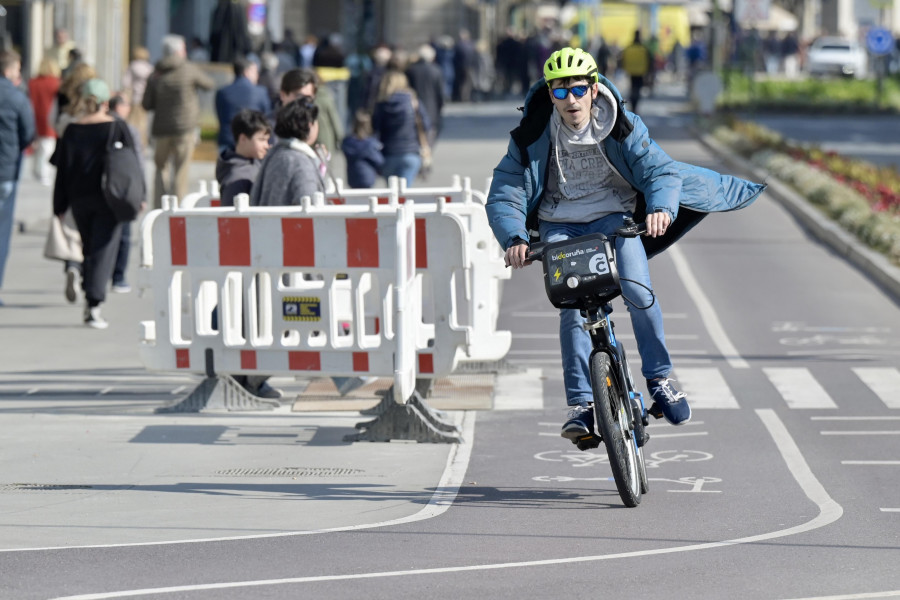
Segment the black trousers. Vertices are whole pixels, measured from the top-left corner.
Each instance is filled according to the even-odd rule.
[[[105,204],[105,200],[101,197],[95,201],[73,202],[72,207],[73,215],[81,236],[84,256],[82,279],[82,285],[88,305],[93,308],[105,301],[107,289],[115,266],[122,229],[122,224],[116,220],[112,212]]]
[[[628,109],[635,113],[641,96],[641,91],[645,83],[645,76],[637,76],[633,75],[630,79],[631,83],[629,98],[631,105]]]

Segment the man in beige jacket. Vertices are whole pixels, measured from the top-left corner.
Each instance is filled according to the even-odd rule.
[[[145,110],[154,112],[151,134],[154,140],[156,172],[152,208],[160,207],[162,195],[173,194],[182,199],[188,192],[188,168],[196,142],[196,129],[199,123],[200,106],[198,96],[198,90],[212,90],[215,82],[187,59],[184,37],[176,35],[168,35],[163,38],[163,58],[157,63],[154,73],[149,79],[141,104]],[[169,173],[170,164],[174,174]]]

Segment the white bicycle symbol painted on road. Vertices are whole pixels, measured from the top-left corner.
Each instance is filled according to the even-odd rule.
[[[609,460],[606,454],[590,452],[553,450],[539,453],[534,456],[538,460],[553,462],[567,462],[577,468],[594,466],[600,464],[608,464]],[[713,455],[707,452],[691,450],[666,450],[654,452],[644,457],[647,469],[658,468],[660,464],[672,462],[699,462],[711,460]]]

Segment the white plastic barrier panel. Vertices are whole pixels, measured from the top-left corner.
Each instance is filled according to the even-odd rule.
[[[504,254],[495,240],[488,222],[483,201],[468,185],[455,188],[406,188],[402,194],[393,177],[390,190],[355,190],[360,194],[346,196],[341,200],[349,205],[371,202],[374,197],[382,205],[398,208],[414,198],[417,221],[417,268],[424,281],[423,299],[425,303],[423,318],[433,329],[433,344],[435,348],[457,347],[457,360],[480,361],[500,360],[507,354],[511,345],[511,331],[497,331],[501,297],[501,281],[511,278],[511,270],[505,268]],[[451,219],[455,220],[455,226],[448,225]],[[386,191],[386,196],[378,195]]]
[[[190,193],[183,198],[177,201],[179,206],[184,209],[193,208],[204,208],[209,207],[216,208],[221,206],[221,198],[219,186],[217,180],[211,180],[208,182],[202,179],[199,183],[199,188],[197,192]]]
[[[143,322],[142,361],[152,370],[204,372],[211,357],[215,372],[276,375],[347,376],[373,375],[395,377],[395,399],[402,402],[413,394],[416,374],[423,366],[449,372],[453,369],[452,359],[416,342],[422,338],[421,283],[415,272],[416,226],[413,204],[400,209],[377,205],[327,206],[321,196],[293,207],[248,207],[245,194],[236,199],[237,207],[192,209],[174,207],[170,196],[162,209],[149,212],[142,224],[142,257],[140,285],[153,291],[154,320]]]

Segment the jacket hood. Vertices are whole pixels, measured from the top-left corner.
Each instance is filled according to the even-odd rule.
[[[186,58],[176,55],[171,55],[160,60],[156,66],[156,70],[163,72],[173,70],[186,63]]]
[[[247,170],[251,172],[257,169],[261,163],[261,161],[245,157],[236,153],[233,149],[226,149],[220,155],[217,160],[216,167],[216,179],[221,182],[228,176],[239,176],[243,170]]]

